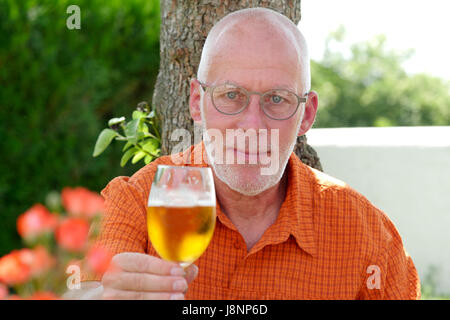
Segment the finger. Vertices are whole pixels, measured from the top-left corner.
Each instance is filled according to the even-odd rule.
[[[196,265],[192,264],[185,269],[186,273],[186,275],[184,276],[188,284],[189,283],[190,283],[197,277],[198,273],[198,268]]]
[[[181,293],[161,292],[142,292],[128,291],[113,289],[109,288],[104,290],[102,298],[106,300],[111,300],[115,299],[122,300],[184,300],[185,296]]]
[[[168,261],[165,261],[159,258],[150,255],[139,253],[126,252],[115,255],[111,262],[116,266],[117,266],[122,270],[128,272],[144,273],[148,273],[162,275],[166,275],[183,276],[185,273],[183,269],[176,263]]]
[[[123,290],[135,291],[158,292],[184,292],[188,287],[187,281],[183,277],[163,276],[144,273],[138,273],[123,272],[115,274],[105,274],[102,279],[102,285],[107,288],[111,288]]]

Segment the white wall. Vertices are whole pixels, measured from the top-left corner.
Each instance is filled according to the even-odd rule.
[[[393,221],[400,233],[407,251],[412,257],[422,280],[432,265],[438,267],[438,282],[436,290],[440,293],[450,293],[450,127],[391,127],[389,128],[358,128],[312,129],[307,134],[308,143],[316,150],[320,158],[324,172],[345,182],[364,195],[376,206],[384,211]]]

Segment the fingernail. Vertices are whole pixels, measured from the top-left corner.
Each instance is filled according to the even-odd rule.
[[[184,300],[184,295],[180,293],[176,293],[178,294],[173,294],[170,296],[170,300]]]
[[[171,275],[176,276],[184,276],[186,273],[184,269],[180,267],[173,267],[171,270]]]
[[[178,280],[173,283],[173,290],[178,291],[183,291],[187,289],[187,285],[186,280],[182,279],[184,280]]]
[[[199,269],[198,268],[196,265],[192,265],[193,267],[193,272],[194,276],[197,276],[198,274]]]
[[[184,277],[189,281],[190,281],[196,277],[198,273],[198,267],[195,265],[191,265],[186,269],[186,273]]]

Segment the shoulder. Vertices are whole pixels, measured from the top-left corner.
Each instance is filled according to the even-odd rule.
[[[388,243],[394,240],[397,241],[400,239],[396,228],[386,213],[372,203],[362,194],[341,180],[319,171],[306,165],[302,164],[303,170],[306,170],[309,184],[312,191],[314,218],[318,223],[326,223],[326,221],[333,221],[334,226],[329,226],[328,230],[343,233],[351,233],[360,240],[364,242],[368,241],[383,247]]]

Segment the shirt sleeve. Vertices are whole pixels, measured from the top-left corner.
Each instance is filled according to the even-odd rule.
[[[382,212],[384,228],[383,229],[386,238],[385,245],[381,248],[379,256],[377,260],[377,265],[370,269],[368,267],[367,281],[363,287],[361,299],[405,300],[419,300],[421,297],[421,292],[419,276],[411,257],[405,250],[400,234],[390,219]],[[376,285],[377,279],[378,275],[380,281],[378,286]],[[379,275],[375,274],[379,271]]]
[[[143,190],[137,185],[131,183],[129,177],[120,176],[115,178],[100,192],[105,199],[105,211],[101,220],[100,232],[95,242],[107,250],[113,255],[123,252],[134,252],[145,253],[147,248],[147,242],[148,240],[146,222],[146,201]],[[101,275],[91,273],[82,271],[81,276],[81,281],[97,281],[101,280]]]
[[[383,253],[387,262],[387,268],[385,278],[385,285],[383,299],[408,300],[417,300],[421,298],[420,283],[418,274],[411,257],[406,251],[403,245],[402,240],[397,230],[391,221],[387,217],[386,226],[393,238],[388,242],[386,252]]]

